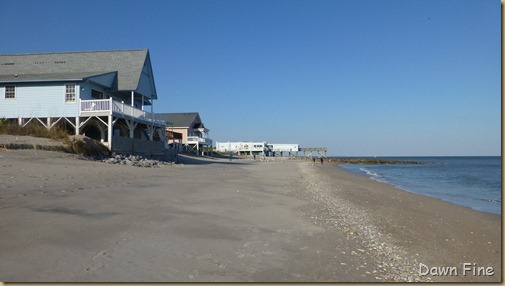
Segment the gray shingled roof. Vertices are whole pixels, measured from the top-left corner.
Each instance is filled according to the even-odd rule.
[[[162,117],[168,122],[174,125],[172,126],[176,128],[178,127],[187,128],[189,128],[190,127],[192,123],[196,121],[199,122],[201,121],[198,112],[194,112],[190,113],[164,113],[156,114]]]
[[[81,72],[79,73],[57,73],[35,74],[0,74],[0,82],[10,82],[8,83],[17,82],[25,82],[44,81],[48,81],[71,80],[80,80],[84,79],[101,74],[105,74],[102,72]]]
[[[21,54],[5,55],[0,55],[0,81],[16,81],[60,79],[77,79],[110,72],[117,72],[118,76],[117,86],[119,91],[128,91],[137,90],[143,67],[149,61],[149,53],[147,49],[139,50],[124,50],[102,51],[79,52],[57,53]],[[153,97],[157,99],[156,92]]]

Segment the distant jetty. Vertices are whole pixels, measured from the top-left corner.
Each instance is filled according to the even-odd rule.
[[[436,162],[421,162],[417,161],[397,160],[391,160],[371,158],[330,158],[329,157],[328,162],[330,162],[338,164],[376,164],[407,165],[417,165],[436,164],[440,164],[442,163]]]

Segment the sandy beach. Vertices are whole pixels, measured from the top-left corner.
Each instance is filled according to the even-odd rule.
[[[226,159],[181,157],[182,164],[148,168],[109,164],[88,160],[66,153],[36,150],[0,150],[0,281],[9,282],[381,282],[408,281],[501,282],[501,216],[476,211],[398,189],[346,171],[333,164],[318,164],[296,160],[256,161],[245,159],[230,161]]]

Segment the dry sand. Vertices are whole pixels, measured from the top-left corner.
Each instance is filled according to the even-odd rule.
[[[13,282],[244,282],[285,282],[474,281],[496,282],[501,280],[501,216],[482,213],[422,196],[411,194],[345,171],[334,165],[322,165],[299,161],[264,162],[248,160],[181,158],[185,162],[199,163],[146,168],[108,164],[80,159],[73,155],[48,151],[26,150],[0,150],[0,281]],[[418,272],[419,263],[437,267],[458,267],[458,276],[420,276]],[[494,276],[462,275],[461,264],[466,262],[494,268]]]

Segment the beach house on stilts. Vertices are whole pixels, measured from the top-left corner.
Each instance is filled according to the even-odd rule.
[[[113,151],[131,153],[154,153],[163,152],[166,144],[165,135],[165,120],[153,113],[153,103],[158,98],[148,49],[122,50],[79,52],[0,55],[0,117],[24,126],[28,124],[40,124],[49,129],[57,125],[64,126],[77,135],[84,135],[100,141]]]
[[[167,122],[166,136],[169,147],[184,152],[193,153],[200,155],[201,153],[211,149],[212,145],[212,141],[209,137],[209,130],[204,125],[198,112],[192,112],[188,113],[160,113],[159,116],[164,118]]]

